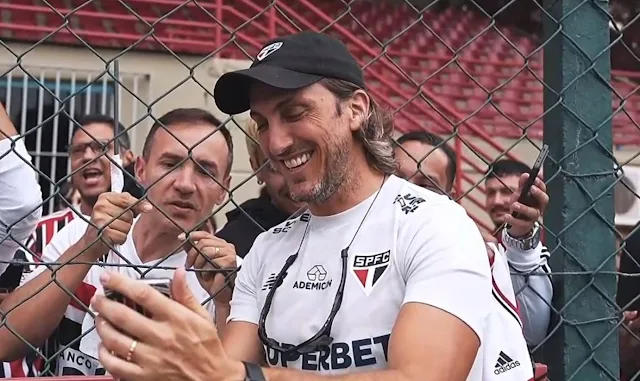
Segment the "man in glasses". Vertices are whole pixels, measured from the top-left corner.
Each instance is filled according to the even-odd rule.
[[[490,266],[482,236],[463,208],[445,196],[419,187],[393,175],[396,169],[392,140],[393,123],[368,94],[361,69],[344,44],[325,34],[303,32],[269,41],[260,51],[250,69],[224,74],[215,85],[214,96],[218,108],[229,115],[249,111],[257,124],[260,146],[285,179],[292,200],[307,203],[309,211],[260,235],[244,260],[236,281],[228,322],[221,336],[185,287],[184,271],[176,272],[172,287],[174,300],[170,300],[141,283],[107,272],[102,280],[105,287],[127,295],[154,312],[154,319],[144,318],[131,309],[97,296],[92,303],[98,314],[97,330],[103,341],[99,359],[114,377],[129,380],[221,380],[320,381],[330,374],[332,380],[368,381],[415,380],[479,381],[497,377],[506,380],[528,380],[533,375],[529,357],[482,346],[497,327],[487,326],[492,295]]]
[[[78,191],[80,202],[72,207],[62,201],[63,208],[47,215],[40,219],[32,235],[27,242],[28,251],[21,250],[18,254],[27,262],[35,263],[43,253],[45,248],[56,234],[79,214],[84,214],[87,219],[99,195],[110,190],[110,162],[102,152],[113,154],[116,122],[112,117],[101,114],[90,114],[78,119],[73,131],[68,149],[71,173],[70,180],[71,187]],[[4,377],[16,377],[35,376],[42,366],[43,361],[36,361],[35,352],[23,359],[4,364]],[[134,156],[130,148],[130,138],[122,125],[118,123],[120,134],[116,140],[120,146],[120,154],[125,166],[133,163]],[[8,291],[12,291],[19,286],[21,278],[27,278],[34,267],[33,265],[11,266],[14,281]],[[69,314],[73,314],[73,307],[70,308]],[[61,186],[60,191],[65,188]],[[36,255],[35,259],[32,254]]]
[[[112,118],[104,115],[95,114],[86,116],[78,121],[79,127],[75,127],[69,148],[69,155],[71,163],[72,178],[72,185],[79,191],[81,198],[80,210],[83,215],[89,216],[94,205],[100,195],[110,190],[111,183],[110,168],[111,163],[105,154],[113,154],[116,141],[119,145],[120,153],[124,166],[131,164],[135,158],[131,149],[129,137],[123,126]],[[116,123],[120,124],[118,129],[119,135],[114,141]]]

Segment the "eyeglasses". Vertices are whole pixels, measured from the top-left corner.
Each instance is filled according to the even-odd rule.
[[[69,152],[71,156],[80,156],[84,154],[89,147],[92,151],[92,152],[96,154],[104,152],[113,152],[113,142],[108,140],[101,140],[103,141],[95,140],[90,141],[90,142],[71,145],[69,147]]]
[[[329,345],[334,341],[331,335],[331,329],[335,318],[342,304],[346,281],[347,271],[348,247],[341,251],[342,270],[340,281],[330,314],[320,330],[311,338],[297,345],[287,344],[280,344],[276,341],[268,337],[266,330],[266,319],[271,307],[272,302],[276,289],[282,284],[284,279],[287,275],[287,271],[297,258],[299,254],[300,250],[288,258],[276,278],[273,286],[268,293],[259,318],[258,333],[260,339],[264,345],[276,351],[288,354],[294,352],[301,354],[317,352],[323,348],[328,349]]]

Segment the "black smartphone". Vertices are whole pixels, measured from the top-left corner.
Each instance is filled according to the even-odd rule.
[[[148,317],[152,317],[144,308],[131,300],[127,298],[123,295],[115,291],[109,289],[105,289],[104,292],[105,295],[108,299],[124,304],[142,314]],[[167,278],[159,278],[155,279],[141,279],[139,280],[149,285],[164,295],[171,298],[170,291],[170,285],[171,279]]]
[[[542,166],[548,155],[549,147],[545,144],[542,148],[536,160],[529,173],[529,176],[526,182],[518,199],[518,203],[528,206],[535,207],[536,203],[531,195],[530,191],[542,167]],[[518,217],[518,213],[513,211],[512,216],[516,218]]]

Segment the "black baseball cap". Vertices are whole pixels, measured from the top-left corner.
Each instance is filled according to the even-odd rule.
[[[256,81],[281,89],[296,90],[313,84],[324,78],[338,79],[350,82],[364,89],[365,85],[362,71],[355,58],[343,43],[336,39],[325,34],[307,31],[274,39],[266,43],[261,49],[249,69],[226,73],[219,78],[214,89],[214,97],[217,107],[223,112],[230,115],[242,113],[250,109],[249,90],[251,84]]]

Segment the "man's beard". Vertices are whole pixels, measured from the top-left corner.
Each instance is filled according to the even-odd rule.
[[[317,184],[313,187],[311,191],[304,194],[300,194],[290,193],[290,197],[294,202],[315,204],[319,204],[325,202],[335,195],[342,187],[347,186],[351,181],[352,174],[350,168],[350,150],[349,141],[346,137],[338,140],[328,143],[329,150],[326,157],[323,176]]]

